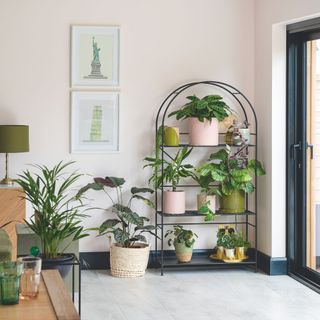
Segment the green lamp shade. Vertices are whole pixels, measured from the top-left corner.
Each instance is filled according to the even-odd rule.
[[[25,125],[0,125],[0,153],[7,153],[28,152],[29,150],[29,126]]]

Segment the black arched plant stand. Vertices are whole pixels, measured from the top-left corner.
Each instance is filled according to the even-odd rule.
[[[170,185],[162,185],[160,189],[155,190],[155,202],[156,206],[155,213],[156,234],[160,239],[155,238],[155,253],[156,265],[161,268],[161,276],[164,272],[164,269],[194,268],[245,267],[252,267],[257,271],[257,194],[257,179],[255,175],[254,181],[255,187],[255,193],[250,197],[254,198],[250,206],[253,210],[249,210],[249,202],[248,195],[246,195],[246,209],[244,213],[230,214],[216,212],[216,220],[212,222],[204,222],[203,217],[195,210],[188,210],[183,214],[166,214],[161,211],[163,207],[163,190]],[[246,233],[246,240],[248,240],[249,228],[253,228],[254,242],[249,254],[249,259],[238,263],[229,263],[218,261],[210,260],[207,253],[200,255],[194,255],[190,263],[180,263],[171,255],[164,254],[164,227],[169,226],[178,225],[213,225],[226,224],[245,225]],[[243,113],[243,120],[248,120],[248,116],[251,112],[251,131],[250,135],[254,137],[253,142],[246,147],[247,151],[252,148],[254,153],[254,157],[257,161],[257,154],[258,150],[257,145],[258,127],[256,114],[252,105],[245,95],[237,89],[229,84],[217,81],[199,81],[185,84],[177,88],[168,95],[161,104],[156,117],[155,136],[155,141],[157,144],[157,131],[160,126],[166,126],[165,122],[169,110],[176,98],[188,89],[197,86],[209,86],[225,92],[230,96]],[[175,147],[169,146],[165,146],[163,140],[164,135],[162,130],[162,137],[160,145],[160,158],[162,164],[159,169],[160,173],[164,170],[163,160],[165,156],[172,159],[167,148],[177,148],[185,146],[187,144],[181,144]],[[195,217],[198,216],[203,221],[195,222],[178,222],[179,218]],[[194,146],[190,145],[190,147],[210,148],[218,148],[225,147],[225,144],[220,144],[216,146]],[[199,185],[193,184],[181,184],[180,187],[189,188],[199,188]],[[187,132],[181,132],[180,135],[187,135]],[[253,222],[249,220],[249,216],[253,217]],[[228,218],[226,222],[224,218]]]

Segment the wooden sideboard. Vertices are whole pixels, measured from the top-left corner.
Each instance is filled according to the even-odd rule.
[[[0,186],[0,226],[12,220],[19,221],[21,224],[25,218],[26,205],[25,200],[23,197],[23,192],[21,188],[17,187],[12,187]],[[13,252],[12,253],[12,259],[16,261],[17,253],[17,239],[15,227],[16,222],[13,222],[4,228],[8,234],[12,243]]]
[[[57,270],[43,270],[38,295],[36,298],[29,300],[20,300],[18,305],[0,305],[0,319],[11,320],[79,320],[80,318],[74,306],[69,293],[65,289],[63,280]]]

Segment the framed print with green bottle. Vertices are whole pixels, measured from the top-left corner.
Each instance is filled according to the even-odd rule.
[[[71,98],[71,153],[100,153],[119,152],[119,93],[113,92],[77,92],[73,91]]]

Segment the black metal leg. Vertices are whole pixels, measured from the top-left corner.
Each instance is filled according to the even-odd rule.
[[[79,263],[79,286],[78,284],[79,289],[78,302],[78,311],[80,317],[81,314],[81,267]]]
[[[74,282],[74,265],[72,265],[72,300],[74,304],[75,289]]]

